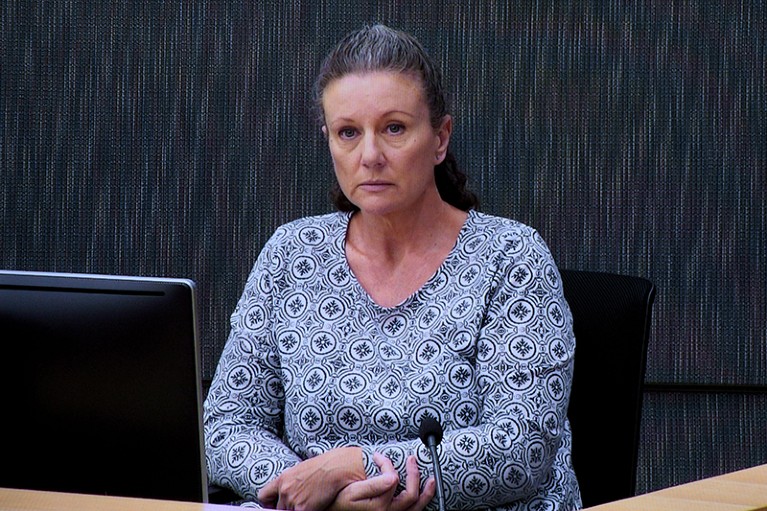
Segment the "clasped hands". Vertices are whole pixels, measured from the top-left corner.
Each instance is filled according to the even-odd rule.
[[[304,461],[286,470],[259,491],[258,498],[261,504],[278,510],[289,509],[300,511],[366,511],[370,510],[391,511],[420,511],[431,501],[437,489],[433,476],[428,479],[420,492],[420,474],[415,457],[410,455],[406,463],[406,473],[405,490],[394,496],[400,477],[388,457],[378,453],[374,454],[374,460],[382,473],[370,478],[366,478],[360,447],[345,447],[332,450]]]

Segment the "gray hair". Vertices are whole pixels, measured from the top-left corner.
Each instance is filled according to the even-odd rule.
[[[439,68],[431,59],[422,45],[411,35],[379,24],[372,26],[366,26],[345,36],[327,56],[321,66],[314,87],[314,102],[320,122],[324,125],[324,113],[322,105],[323,92],[332,81],[350,74],[383,71],[411,74],[420,80],[430,115],[430,122],[435,129],[441,126],[443,119],[449,113],[447,97],[442,81],[442,75]],[[466,188],[467,177],[459,168],[452,152],[448,149],[445,159],[435,167],[435,181],[441,197],[444,201],[464,211],[478,207],[479,202],[477,196]],[[331,190],[331,200],[340,211],[355,211],[359,208],[349,201],[336,181]]]
[[[432,61],[419,41],[407,33],[378,24],[371,26],[367,26],[344,37],[327,56],[322,64],[314,86],[314,100],[320,121],[324,121],[322,102],[324,90],[330,82],[349,74],[380,71],[389,71],[413,75],[420,80],[429,110],[432,127],[438,127],[448,113],[448,103],[440,69]]]

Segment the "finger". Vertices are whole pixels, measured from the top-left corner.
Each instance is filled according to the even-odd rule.
[[[434,478],[430,477],[425,484],[424,488],[419,497],[416,503],[406,511],[421,511],[431,502],[434,497],[436,493],[436,482]]]
[[[417,459],[413,456],[409,456],[406,462],[406,478],[405,489],[393,499],[391,511],[399,511],[409,508],[418,502],[420,493],[420,472],[418,468]]]
[[[275,510],[289,510],[293,508],[284,496],[279,496],[274,507]]]
[[[420,472],[418,467],[417,460],[414,456],[409,456],[407,461],[406,478],[406,490],[413,490],[417,494],[419,493],[420,485]]]
[[[258,492],[257,497],[259,502],[270,505],[274,505],[277,501],[279,485],[279,477],[273,479],[268,483]]]
[[[363,502],[373,500],[383,496],[386,494],[394,491],[398,482],[396,475],[390,473],[386,473],[364,480],[353,483],[345,489],[349,492],[348,496],[350,501],[355,502]]]
[[[382,473],[391,473],[398,474],[391,461],[388,457],[380,453],[376,452],[373,455],[373,459],[379,468]]]

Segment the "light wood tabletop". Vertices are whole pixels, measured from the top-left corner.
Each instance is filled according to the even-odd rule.
[[[588,511],[767,511],[767,464],[672,487],[642,495],[589,508]]]
[[[43,491],[10,489],[0,488],[0,510],[5,511],[133,511],[140,510],[163,511],[233,511],[235,507],[223,505],[182,502],[121,497],[64,493]]]
[[[619,501],[588,508],[588,511],[767,511],[767,464],[747,469],[669,488]],[[232,506],[118,497],[101,496],[0,488],[0,511],[128,511],[141,510],[164,511],[232,511]]]

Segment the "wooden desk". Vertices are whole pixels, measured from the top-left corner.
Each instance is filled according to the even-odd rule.
[[[767,464],[755,467],[677,486],[638,496],[589,508],[588,511],[767,511]]]
[[[590,508],[587,511],[767,511],[767,464],[670,488]],[[111,497],[0,488],[0,511],[130,511],[141,510],[164,511],[233,511],[234,507],[222,505],[191,503],[116,497]]]
[[[5,511],[133,511],[140,510],[163,511],[233,511],[235,507],[221,505],[132,498],[89,495],[0,488],[0,510]]]

